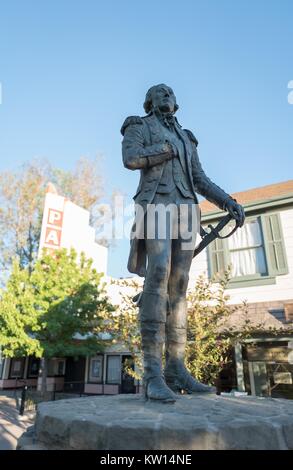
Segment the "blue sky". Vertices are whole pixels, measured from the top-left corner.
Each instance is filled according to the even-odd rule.
[[[125,170],[121,162],[121,137],[119,130],[126,115],[143,115],[142,105],[146,90],[154,84],[164,82],[174,89],[180,107],[177,116],[183,126],[192,130],[199,141],[199,154],[206,173],[228,192],[232,192],[292,179],[292,167],[293,105],[288,104],[288,82],[293,79],[293,2],[289,0],[248,0],[244,1],[216,0],[167,0],[140,2],[132,0],[116,1],[82,0],[21,1],[11,0],[0,6],[0,81],[2,85],[3,102],[0,106],[0,170],[17,168],[19,164],[34,157],[45,157],[55,165],[68,169],[83,154],[93,159],[96,154],[103,154],[103,168],[107,189],[121,189],[130,198],[134,194],[139,174]],[[126,269],[128,241],[118,243],[110,253],[109,273],[116,276],[128,274]]]

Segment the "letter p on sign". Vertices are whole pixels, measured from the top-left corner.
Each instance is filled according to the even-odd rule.
[[[62,227],[63,212],[53,209],[49,209],[48,220],[48,224],[59,227]]]

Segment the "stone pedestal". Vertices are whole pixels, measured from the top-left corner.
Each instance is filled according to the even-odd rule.
[[[225,397],[214,395],[199,394],[182,396],[175,404],[165,404],[145,401],[141,395],[96,396],[42,403],[38,406],[34,442],[37,448],[58,449],[149,450],[185,450],[264,449],[293,449],[293,401],[286,400],[250,397]],[[19,443],[19,448],[32,448],[23,436],[23,444]]]

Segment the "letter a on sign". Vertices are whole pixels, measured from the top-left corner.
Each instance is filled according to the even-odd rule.
[[[57,247],[60,246],[61,231],[49,228],[48,227],[46,231],[45,244],[52,245]]]
[[[53,209],[49,209],[48,218],[48,224],[60,227],[62,226],[63,212]]]

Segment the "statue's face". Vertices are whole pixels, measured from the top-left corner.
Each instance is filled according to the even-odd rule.
[[[153,90],[152,95],[152,102],[153,108],[158,108],[163,112],[175,112],[176,98],[171,88],[167,86],[162,84],[163,85],[159,85]]]

